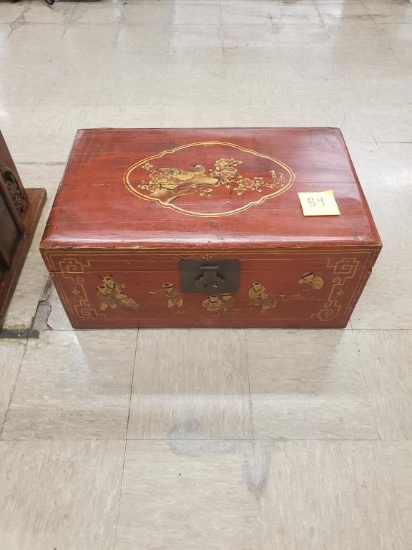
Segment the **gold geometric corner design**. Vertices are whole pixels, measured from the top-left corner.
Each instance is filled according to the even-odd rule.
[[[333,285],[330,292],[328,299],[318,313],[312,315],[311,318],[326,322],[337,317],[340,313],[342,307],[339,301],[344,292],[343,288],[349,280],[352,280],[356,276],[360,262],[357,258],[345,258],[333,263],[329,258],[326,265],[327,268],[333,268],[333,275],[335,275],[332,281]]]
[[[75,258],[62,258],[58,263],[61,272],[66,273],[84,273],[86,268],[91,268],[90,260],[82,261],[82,262]]]
[[[68,298],[63,288],[61,286],[61,291],[64,296],[66,304],[71,304],[71,305],[77,318],[86,320],[98,318],[105,318],[105,315],[93,308],[91,303],[87,296],[84,286],[85,279],[78,275],[72,275],[69,273],[62,273],[63,278],[71,281],[73,287],[71,292],[76,298],[74,303],[73,298]]]

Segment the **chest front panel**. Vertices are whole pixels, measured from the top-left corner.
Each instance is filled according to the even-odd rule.
[[[124,254],[105,252],[92,253],[56,252],[48,256],[49,267],[56,269],[51,274],[71,323],[78,328],[194,327],[330,327],[345,326],[368,277],[378,251],[372,249],[339,251],[327,249],[316,251],[287,251],[265,254],[238,254],[240,261],[239,289],[234,292],[210,294],[199,292],[182,292],[180,284],[180,259],[205,259],[198,255],[167,253],[150,257]],[[235,257],[228,252],[224,255],[209,255],[207,263]]]

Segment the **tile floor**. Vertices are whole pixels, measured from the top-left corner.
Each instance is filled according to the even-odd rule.
[[[412,222],[412,6],[405,0],[109,0],[96,3],[59,1],[52,9],[35,0],[0,4],[0,125],[26,186],[46,186],[50,197],[7,317],[0,344],[0,548],[9,550],[412,550],[412,275]],[[77,127],[245,126],[341,126],[384,241],[384,250],[347,331],[146,331],[81,332],[71,331],[36,248]]]

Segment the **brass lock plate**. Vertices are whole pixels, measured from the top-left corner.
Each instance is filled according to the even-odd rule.
[[[222,260],[221,259],[208,261],[196,260],[181,260],[179,265],[180,273],[180,288],[182,292],[195,293],[202,293],[208,295],[212,295],[229,293],[233,293],[239,290],[240,270],[240,260]]]

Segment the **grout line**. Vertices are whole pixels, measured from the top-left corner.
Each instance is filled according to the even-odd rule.
[[[139,339],[139,329],[136,329],[136,340],[134,357],[133,368],[130,393],[129,404],[129,408],[126,426],[126,441],[128,438],[128,433],[129,423],[131,411],[131,407],[134,381],[136,369],[136,364],[137,354]]]
[[[358,331],[379,331],[383,332],[402,331],[412,331],[412,327],[410,328],[358,328],[354,327],[353,330],[353,331],[357,332]]]
[[[221,438],[206,438],[202,439],[184,438],[181,439],[177,438],[172,439],[168,438],[132,438],[124,439],[124,437],[102,438],[91,437],[87,438],[40,438],[18,439],[1,439],[0,444],[7,443],[24,443],[29,444],[35,442],[39,443],[44,442],[78,442],[78,443],[90,441],[98,442],[119,441],[136,441],[148,443],[155,442],[191,442],[195,443],[206,442],[211,442],[215,443],[228,441],[233,442],[261,442],[281,444],[287,444],[303,442],[340,443],[365,443],[369,442],[390,443],[397,443],[412,442],[412,439],[402,439],[362,438],[305,438],[258,438],[254,439],[248,438],[233,438],[225,436]]]
[[[244,329],[243,330],[243,337],[245,352],[245,365],[247,377],[248,387],[249,402],[250,422],[252,440],[253,442],[255,438],[254,436],[253,413],[253,405],[251,395],[250,373],[249,372],[249,356],[248,349],[246,343],[246,333]]]
[[[401,496],[397,490],[391,468],[389,462],[387,453],[385,451],[384,443],[388,443],[386,440],[382,440],[380,443],[383,464],[386,470],[386,474],[393,494],[393,499],[391,498],[392,503],[395,507],[397,515],[398,523],[403,530],[404,531],[401,536],[405,535],[405,541],[406,537],[405,533],[407,533],[408,525],[405,521],[402,512],[400,505],[401,500]]]
[[[79,329],[67,328],[60,329],[60,328],[32,330],[34,329],[27,327],[26,329],[16,330],[4,328],[0,333],[0,340],[11,340],[38,339],[40,334],[51,331],[60,333],[67,332],[77,332]],[[358,332],[364,331],[383,332],[394,332],[399,331],[408,332],[408,331],[412,332],[412,327],[400,328],[367,328],[355,328],[351,322],[351,328],[344,329],[349,332],[351,331]],[[315,332],[322,332],[325,330],[334,331],[342,330],[340,329],[263,329],[266,330],[289,331],[290,330],[309,330]],[[90,328],[88,329],[80,329],[84,333],[98,331],[110,332],[111,329],[98,329]],[[117,330],[138,330],[140,329],[119,329]],[[232,329],[236,331],[241,329]],[[203,330],[201,329],[193,329],[196,330]]]
[[[17,383],[22,366],[24,360],[26,356],[27,349],[29,341],[29,340],[28,336],[24,345],[24,350],[21,359],[19,367],[16,374],[14,382],[13,387],[7,407],[6,414],[5,414],[3,422],[0,429],[0,442],[3,441],[2,438],[3,431],[6,424],[7,418],[10,410],[10,406],[14,395]]]
[[[80,2],[76,2],[76,3],[73,8],[72,12],[65,26],[65,31],[63,35],[63,37],[71,24],[75,13],[78,7],[79,3]]]
[[[122,495],[123,485],[123,481],[125,468],[125,464],[127,445],[127,439],[122,441],[124,441],[124,452],[122,470],[121,474],[120,479],[119,491],[118,506],[115,524],[115,534],[113,544],[113,550],[115,550],[117,543],[118,528],[120,512],[121,499]]]
[[[52,166],[56,166],[54,165],[62,166],[66,165],[66,162],[62,161],[16,161],[16,165],[26,165],[24,166],[38,165],[45,166],[43,165]]]
[[[133,371],[131,383],[131,388],[129,402],[129,408],[127,420],[126,425],[126,429],[124,449],[123,464],[121,476],[120,481],[120,485],[117,514],[115,528],[115,534],[114,541],[113,550],[115,550],[117,543],[118,526],[119,522],[121,500],[123,488],[123,483],[125,467],[126,455],[128,439],[127,437],[128,431],[131,408],[131,405],[133,390],[134,379],[136,364],[139,336],[139,331],[137,328],[136,335],[136,339],[134,359],[133,366]]]
[[[319,6],[316,1],[315,3],[314,1],[314,5],[318,14],[321,24],[321,25],[326,31],[330,40],[331,35],[328,30],[326,22],[323,17],[319,8]]]
[[[255,486],[257,486],[259,477],[259,470],[257,458],[256,446],[257,440],[255,439],[254,430],[253,405],[252,401],[249,365],[250,356],[248,350],[246,338],[246,332],[247,331],[243,330],[243,336],[245,351],[245,363],[247,375],[248,383],[249,395],[250,419],[252,440],[251,440],[253,451],[253,478]],[[257,518],[259,526],[259,533],[261,541],[265,540],[264,539],[264,526],[259,499],[258,495],[256,495],[256,506]]]
[[[376,409],[374,402],[370,385],[368,382],[363,365],[363,361],[359,341],[357,337],[356,330],[353,330],[353,336],[356,348],[357,358],[358,356],[359,365],[366,392],[365,398],[366,398],[368,403],[375,422],[376,431],[378,436],[378,441],[382,442],[382,439],[380,431],[380,425]]]

